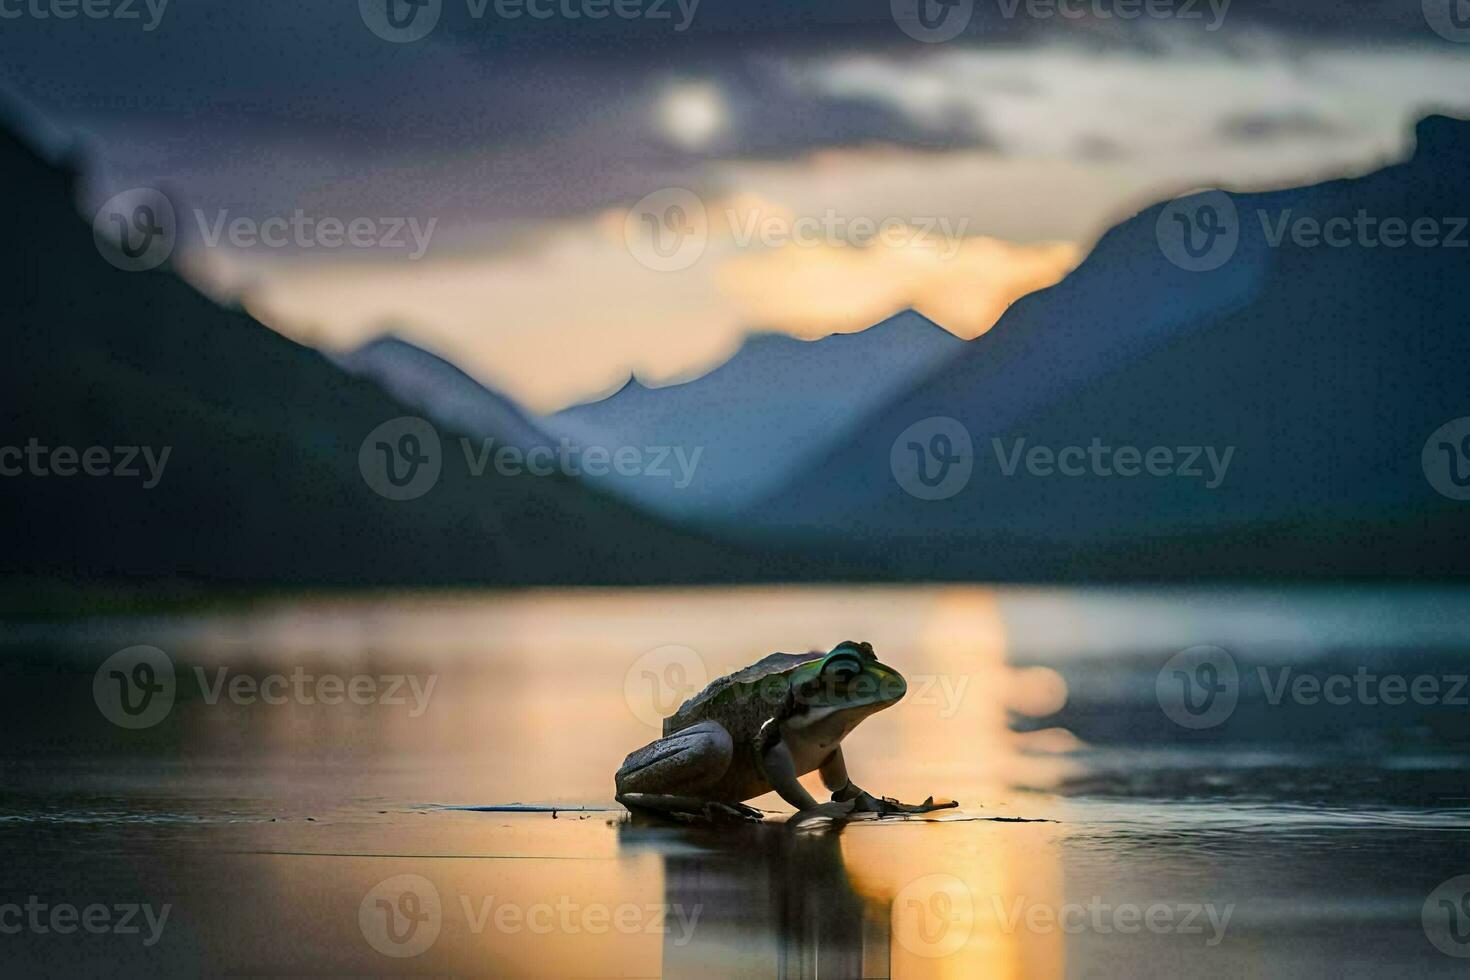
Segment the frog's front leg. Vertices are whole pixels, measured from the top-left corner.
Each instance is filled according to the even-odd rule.
[[[924,813],[956,806],[954,802],[935,803],[931,795],[923,804],[905,804],[888,797],[876,798],[851,782],[847,772],[841,747],[837,746],[819,768],[824,785],[832,792],[832,802],[837,803],[852,803],[853,812],[874,812],[883,814],[902,813]]]
[[[832,793],[832,802],[846,802],[857,798],[865,792],[861,788],[852,783],[846,769],[843,753],[839,744],[820,766],[819,770],[823,783]]]
[[[767,781],[783,800],[800,811],[808,810],[819,805],[799,781],[794,760],[789,749],[782,740],[776,739],[766,746],[761,755],[762,768]]]

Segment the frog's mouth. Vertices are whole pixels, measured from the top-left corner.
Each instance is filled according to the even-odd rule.
[[[849,679],[836,679],[824,674],[811,678],[793,691],[798,711],[825,709],[836,710],[868,708],[869,712],[890,706],[902,699],[907,692],[907,683],[899,673],[872,663],[868,671]]]
[[[790,727],[799,731],[830,730],[835,734],[844,735],[852,730],[864,719],[888,706],[894,702],[885,700],[858,704],[812,705],[793,714],[786,722]]]

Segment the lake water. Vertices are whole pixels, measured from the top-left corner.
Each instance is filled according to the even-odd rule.
[[[200,612],[2,625],[7,729],[0,811],[0,948],[13,975],[182,971],[218,974],[465,974],[562,977],[1297,976],[1465,975],[1470,945],[1470,689],[1470,592],[1419,589],[1082,590],[960,587],[780,588],[435,594],[277,600]],[[828,649],[842,639],[867,640],[910,680],[906,699],[866,721],[845,745],[850,773],[865,789],[903,799],[956,798],[962,806],[922,819],[786,826],[779,798],[755,801],[772,814],[759,826],[697,827],[635,823],[612,802],[612,774],[626,753],[658,735],[658,720],[703,683],[774,650]]]

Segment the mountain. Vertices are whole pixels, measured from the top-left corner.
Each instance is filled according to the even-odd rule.
[[[1470,215],[1470,124],[1433,115],[1420,122],[1413,159],[1363,177],[1262,194],[1211,194],[1153,206],[1111,230],[1083,264],[1059,284],[1018,301],[992,330],[858,424],[852,435],[742,513],[736,524],[756,542],[816,548],[880,576],[963,578],[1172,578],[1196,576],[1464,576],[1470,568],[1470,504],[1435,491],[1461,475],[1464,433],[1431,434],[1470,413],[1470,249],[1463,216]],[[1205,221],[1239,239],[1223,264],[1194,271],[1171,231],[1203,231]],[[931,482],[956,473],[953,496],[911,492],[921,456]],[[1122,468],[1131,475],[1155,447],[1154,474],[1118,476],[1115,456],[1092,453],[1094,438],[1104,450],[1131,447]],[[933,417],[954,418],[973,440],[967,483],[957,433]],[[1205,449],[1232,454],[1220,480],[1213,480]],[[1077,476],[1058,473],[1056,454],[1068,449],[1066,467]],[[1404,229],[1427,222],[1419,240],[1406,240]]]
[[[320,354],[286,339],[237,310],[221,308],[165,268],[124,272],[75,210],[77,174],[42,160],[15,136],[0,131],[0,175],[10,195],[11,232],[0,245],[0,295],[5,296],[5,357],[0,360],[0,498],[4,519],[4,575],[28,597],[46,588],[161,592],[168,582],[184,593],[217,585],[270,588],[306,585],[687,581],[741,573],[733,552],[665,526],[568,478],[500,475],[493,466],[475,472],[452,427],[413,430],[414,443],[378,427],[413,411],[372,382],[346,374]],[[373,467],[393,449],[409,449],[418,461],[397,476],[423,474],[422,493],[400,500]]]
[[[651,389],[632,379],[610,397],[559,412],[541,423],[550,432],[580,445],[668,447],[673,480],[612,473],[595,482],[642,505],[670,515],[707,521],[731,516],[790,477],[799,467],[847,434],[854,422],[965,348],[964,342],[913,311],[906,311],[858,333],[832,335],[811,342],[772,332],[752,335],[732,358],[703,377],[681,384]]]
[[[332,358],[340,367],[352,374],[372,380],[400,402],[413,407],[423,415],[455,431],[473,434],[483,433],[497,437],[497,445],[510,445],[523,449],[547,443],[547,438],[513,401],[480,383],[442,357],[387,333],[354,350]]]

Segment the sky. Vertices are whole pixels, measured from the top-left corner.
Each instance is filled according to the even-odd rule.
[[[967,0],[925,10],[959,33],[940,41],[914,17],[913,1],[635,0],[432,0],[407,30],[428,32],[409,42],[386,21],[387,1],[156,0],[129,5],[139,17],[42,17],[54,0],[0,0],[0,91],[51,148],[77,144],[91,163],[84,214],[130,187],[163,188],[179,208],[178,266],[203,290],[246,307],[277,331],[328,350],[348,349],[389,331],[437,352],[536,411],[550,411],[616,389],[631,372],[653,385],[696,377],[731,355],[751,331],[778,330],[808,339],[860,329],[911,306],[963,338],[989,330],[1010,302],[1067,274],[1108,226],[1151,202],[1200,187],[1269,188],[1364,172],[1411,153],[1412,122],[1430,109],[1470,115],[1470,33],[1446,18],[1449,1],[1150,0],[1152,14],[1125,21],[1131,0]],[[359,228],[351,243],[327,231],[332,222]]]

